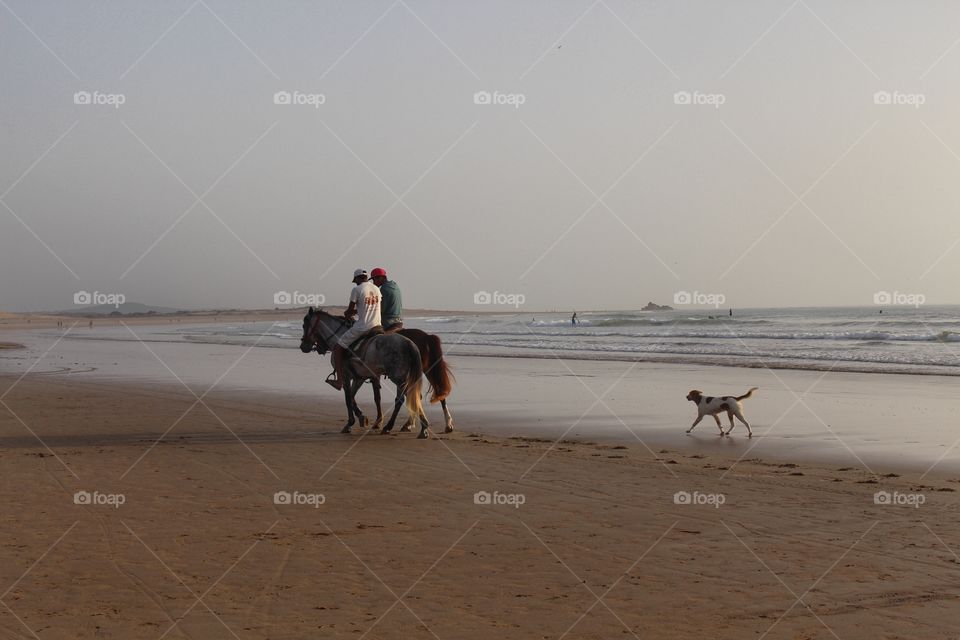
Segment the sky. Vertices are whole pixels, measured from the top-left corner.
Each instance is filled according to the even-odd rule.
[[[150,3],[2,0],[0,12],[0,310],[13,311],[70,309],[78,292],[124,295],[125,300],[176,308],[272,308],[281,291],[334,306],[346,303],[354,268],[385,267],[402,288],[405,307],[468,310],[527,309],[636,309],[648,303],[721,300],[730,307],[871,305],[878,294],[937,304],[960,303],[960,119],[960,4],[949,2],[646,2],[610,0],[261,2],[190,0]]]

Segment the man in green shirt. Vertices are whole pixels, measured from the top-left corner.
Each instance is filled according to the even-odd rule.
[[[390,333],[395,332],[403,328],[402,315],[402,302],[400,289],[394,281],[388,280],[386,271],[382,268],[376,268],[371,271],[371,278],[373,282],[380,290],[382,298],[381,306],[382,324],[385,332]]]

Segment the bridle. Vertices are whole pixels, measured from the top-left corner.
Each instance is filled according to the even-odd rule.
[[[304,336],[304,340],[310,339],[312,343],[311,351],[317,351],[318,355],[323,355],[330,349],[328,341],[329,337],[335,337],[338,331],[349,324],[347,319],[334,316],[320,310],[316,310],[312,315],[311,323]],[[338,321],[339,325],[330,335],[325,338],[317,338],[319,326],[323,326],[320,322],[320,317],[322,313]],[[321,352],[321,343],[322,341],[323,347]]]

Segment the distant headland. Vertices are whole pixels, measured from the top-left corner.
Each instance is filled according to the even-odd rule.
[[[671,311],[675,309],[667,305],[660,305],[653,303],[655,302],[649,301],[640,311]]]

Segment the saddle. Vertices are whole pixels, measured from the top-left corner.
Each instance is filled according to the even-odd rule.
[[[351,360],[363,358],[367,347],[371,339],[375,336],[385,334],[384,329],[380,326],[376,326],[364,333],[349,345],[348,350],[351,355]]]
[[[382,326],[377,326],[364,333],[348,346],[348,354],[344,363],[344,370],[350,370],[355,376],[366,377],[362,370],[364,368],[363,361],[363,357],[371,339],[377,335],[381,335],[385,333]],[[326,381],[332,385],[331,378],[336,375],[336,370],[328,375]]]

